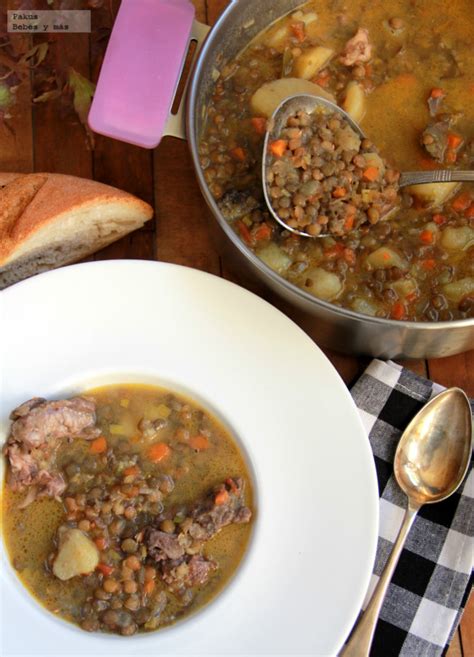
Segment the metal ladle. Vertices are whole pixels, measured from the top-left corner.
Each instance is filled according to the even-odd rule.
[[[264,196],[269,210],[274,219],[287,230],[293,233],[307,237],[324,237],[324,234],[313,236],[306,232],[290,226],[279,216],[272,206],[267,179],[267,170],[270,165],[269,148],[269,143],[279,138],[283,130],[287,125],[288,118],[294,115],[299,111],[304,111],[311,114],[319,107],[337,113],[342,116],[353,129],[362,139],[367,138],[360,127],[347,113],[334,103],[321,97],[303,94],[292,96],[284,100],[277,108],[269,121],[270,129],[266,131],[262,161],[262,176]],[[398,183],[400,188],[412,185],[439,182],[463,182],[474,181],[474,171],[464,171],[448,169],[438,170],[401,173]]]
[[[424,406],[411,421],[403,433],[397,447],[394,463],[394,474],[397,482],[408,498],[408,505],[402,525],[392,551],[368,605],[338,657],[368,657],[374,632],[385,595],[409,531],[421,506],[443,501],[456,491],[462,482],[469,466],[472,447],[472,425],[470,405],[465,393],[459,388],[450,388],[437,396]]]

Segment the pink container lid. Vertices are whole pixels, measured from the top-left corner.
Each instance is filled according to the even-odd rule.
[[[89,125],[94,132],[147,148],[154,148],[160,141],[169,115],[188,48],[195,11],[190,0],[122,0],[107,49],[88,119]]]

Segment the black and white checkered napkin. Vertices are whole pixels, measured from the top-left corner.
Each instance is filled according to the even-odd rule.
[[[474,521],[473,514],[474,477],[472,469],[460,489],[444,502],[423,506],[411,529],[384,602],[377,627],[370,657],[438,657],[444,653],[455,631],[468,597],[472,582]],[[393,460],[396,447],[402,432],[412,418],[425,403],[444,388],[409,371],[394,363],[374,360],[352,388],[351,392],[369,436],[377,471],[380,500],[380,524],[376,560],[367,598],[367,603],[379,578],[400,528],[407,502],[393,475]]]

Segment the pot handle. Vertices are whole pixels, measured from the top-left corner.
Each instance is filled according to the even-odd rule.
[[[183,68],[190,42],[197,41],[195,58],[210,27],[194,20],[195,8],[189,0],[122,0],[105,55],[88,119],[89,127],[97,133],[146,148],[156,148],[164,133],[185,138],[184,123],[184,90],[177,114],[171,114],[171,109]]]

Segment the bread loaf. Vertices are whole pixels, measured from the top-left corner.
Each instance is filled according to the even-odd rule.
[[[143,225],[154,214],[151,206],[130,194],[115,188],[94,181],[65,175],[45,173],[25,174],[0,173],[0,289],[38,273],[77,261],[104,247]]]

